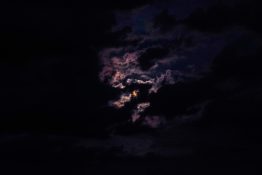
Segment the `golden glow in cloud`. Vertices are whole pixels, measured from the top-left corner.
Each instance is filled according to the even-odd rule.
[[[135,91],[131,91],[133,92],[131,93],[133,98],[137,97],[138,96],[138,92],[140,91],[137,90],[133,90]]]
[[[138,97],[139,91],[137,90],[135,90],[129,93],[125,93],[121,95],[119,99],[113,102],[111,102],[112,106],[114,106],[114,107],[119,109],[124,107],[126,104],[127,103],[131,101],[133,99],[137,97]]]

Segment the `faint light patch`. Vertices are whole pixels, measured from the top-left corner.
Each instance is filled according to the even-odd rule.
[[[139,103],[136,108],[133,112],[132,116],[131,117],[131,121],[134,122],[135,122],[141,118],[141,113],[143,113],[149,106],[150,108],[150,104],[149,102],[145,102],[143,103]]]
[[[203,117],[203,115],[205,111],[207,106],[210,104],[211,100],[206,100],[208,101],[205,101],[201,103],[191,106],[188,110],[196,110],[196,112],[189,115],[183,115],[176,117],[175,122],[178,123],[187,123],[196,121]]]
[[[172,76],[172,72],[171,70],[167,70],[165,73],[160,75],[160,77],[157,77],[154,82],[152,87],[149,89],[149,93],[157,93],[160,88],[165,84],[175,84],[175,81],[173,77]]]
[[[154,140],[151,138],[147,136],[143,136],[142,134],[142,136],[130,137],[114,136],[114,140],[117,144],[121,144],[122,147],[124,152],[125,153],[129,155],[143,156],[148,153],[151,152],[152,145],[154,144]]]
[[[147,126],[148,126],[152,128],[157,128],[164,122],[162,117],[156,116],[146,116],[143,123]]]
[[[149,102],[144,102],[146,103],[141,103],[137,105],[137,108],[138,112],[144,112],[146,108],[147,108],[151,105],[150,104]]]
[[[113,85],[114,88],[123,89],[126,87],[126,85],[125,87],[122,83],[118,83],[120,84]]]
[[[134,111],[131,117],[131,120],[133,123],[140,119],[141,115],[137,112],[139,111]]]
[[[126,83],[128,84],[126,85],[137,84],[146,85],[150,85],[154,84],[154,79],[145,80],[135,79],[127,79]]]
[[[140,135],[130,136],[128,137],[116,135],[112,135],[107,139],[85,139],[79,142],[76,146],[81,147],[83,147],[87,149],[92,148],[99,148],[103,150],[107,150],[111,152],[112,148],[119,148],[119,152],[116,152],[116,155],[122,156],[126,156],[130,155],[135,156],[143,156],[152,151],[152,147],[154,144],[154,139],[151,137],[147,135]]]

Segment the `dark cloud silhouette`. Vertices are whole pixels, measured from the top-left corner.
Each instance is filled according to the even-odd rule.
[[[206,100],[213,100],[223,98],[233,98],[234,94],[244,92],[248,93],[256,83],[258,89],[261,84],[261,79],[258,77],[261,73],[261,69],[259,69],[262,63],[260,59],[261,57],[261,42],[253,36],[248,36],[247,38],[243,38],[237,41],[233,44],[227,47],[218,55],[213,64],[211,73],[198,80],[177,83],[177,84],[164,87],[160,89],[158,94],[154,94],[151,96],[152,104],[149,110],[148,109],[149,114],[154,114],[170,116],[174,117],[179,114],[186,113],[189,107]]]
[[[153,27],[155,28],[159,28],[161,32],[166,32],[170,30],[172,30],[172,29],[176,24],[176,18],[173,16],[169,14],[167,10],[165,10],[160,13],[154,18],[154,22]]]
[[[235,2],[233,5],[229,3],[225,3],[221,2],[206,9],[202,9],[200,8],[192,13],[187,19],[183,20],[182,24],[183,23],[195,29],[206,32],[220,32],[226,29],[236,26],[240,26],[258,32],[262,31],[260,25],[256,25],[259,23],[259,16],[261,16],[261,11],[259,5],[261,2],[255,0],[253,1],[247,1],[243,1]]]
[[[162,58],[168,55],[169,51],[167,48],[162,48],[159,47],[155,48],[150,48],[145,51],[138,59],[139,62],[142,70],[147,70],[154,65],[155,61],[157,61],[157,60]]]

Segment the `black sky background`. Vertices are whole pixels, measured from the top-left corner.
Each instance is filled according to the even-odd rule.
[[[132,103],[120,111],[107,106],[108,101],[118,96],[118,91],[100,82],[98,75],[102,68],[98,54],[102,48],[122,46],[130,44],[122,41],[126,34],[132,32],[132,26],[113,33],[111,29],[118,23],[114,13],[127,11],[154,4],[172,4],[173,1],[126,0],[122,1],[61,1],[18,1],[2,2],[0,6],[0,109],[0,174],[145,174],[261,174],[261,116],[262,92],[261,65],[262,47],[260,17],[262,12],[260,2],[255,0],[216,1],[207,8],[193,8],[197,3],[204,5],[211,2],[203,0],[176,1],[182,6],[191,7],[186,18],[180,19],[167,13],[164,5],[160,6],[162,12],[154,17],[154,27],[159,28],[162,34],[174,30],[179,24],[207,36],[211,34],[222,35],[230,28],[247,32],[226,45],[209,65],[210,71],[206,72],[199,78],[179,82],[173,85],[162,86],[158,93],[143,98],[150,99],[151,105],[144,115],[164,116],[164,125],[156,129],[147,127],[140,121],[134,124],[127,122],[131,113]],[[150,50],[140,58],[141,67],[148,70],[156,60],[170,52],[169,48],[155,48]],[[224,40],[229,41],[226,34]],[[191,45],[191,41],[183,41]]]

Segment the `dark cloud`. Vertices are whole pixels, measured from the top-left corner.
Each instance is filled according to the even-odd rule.
[[[183,23],[195,29],[206,32],[219,32],[232,27],[237,26],[245,27],[245,28],[259,32],[261,31],[261,27],[258,25],[259,21],[259,16],[261,16],[261,12],[259,6],[260,2],[256,1],[257,0],[251,1],[246,1],[242,1],[236,2],[232,4],[223,2],[213,5],[206,9],[202,9],[200,8],[192,13],[189,17],[182,22]]]
[[[151,100],[150,100],[152,104],[148,111],[147,111],[149,115],[162,115],[171,117],[175,117],[176,115],[183,114],[188,112],[190,115],[190,111],[189,108],[194,105],[202,102],[206,100],[211,97],[213,89],[208,79],[202,79],[204,80],[200,80],[186,83],[181,82],[174,85],[166,86],[160,89],[158,94],[154,94],[151,96]],[[165,100],[168,99],[170,100]]]
[[[163,48],[157,47],[159,48],[150,48],[145,51],[138,59],[139,62],[142,70],[147,70],[152,67],[157,60],[162,58],[168,55],[169,51],[167,48]]]
[[[242,91],[249,91],[249,87],[253,87],[254,83],[260,88],[261,82],[259,76],[261,73],[259,68],[261,65],[261,44],[259,40],[254,37],[248,38],[243,38],[228,46],[218,55],[213,64],[211,73],[198,80],[177,83],[177,84],[164,87],[160,89],[158,94],[154,94],[151,96],[152,104],[150,109],[154,115],[154,109],[157,114],[161,114],[169,116],[174,116],[187,111],[188,108],[193,105],[209,99],[223,98],[222,97],[226,98],[232,95],[233,91],[240,93]],[[172,99],[172,102],[169,100]]]
[[[172,29],[176,24],[176,18],[173,16],[169,14],[167,10],[165,10],[160,13],[154,18],[154,22],[153,27],[158,28],[163,32],[165,32],[171,30],[172,30]]]
[[[261,49],[261,45],[260,36],[252,35],[240,39],[233,44],[224,49],[214,61],[214,63],[213,68],[215,73],[218,77],[216,78],[221,78],[228,77],[230,76],[238,79],[238,81],[248,82],[252,81],[253,82],[257,81],[258,84],[260,82],[259,78],[260,72],[261,74],[261,69],[259,68],[261,64],[262,63],[260,58],[262,54]]]

